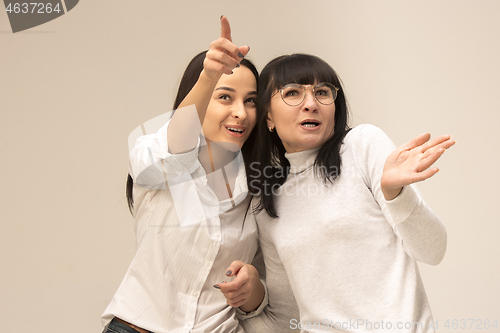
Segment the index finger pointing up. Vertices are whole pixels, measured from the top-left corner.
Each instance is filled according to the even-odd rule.
[[[228,19],[224,16],[221,16],[221,33],[220,37],[223,38],[225,38],[232,42],[231,35],[231,31]]]

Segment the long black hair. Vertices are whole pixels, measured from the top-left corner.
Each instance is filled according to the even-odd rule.
[[[181,103],[196,83],[203,69],[203,64],[207,51],[203,51],[197,55],[191,60],[186,69],[180,82],[176,98],[173,105],[173,110],[176,110]],[[245,166],[247,172],[253,171],[250,168],[250,163],[253,149],[256,139],[256,126],[244,144],[241,149]],[[133,216],[133,179],[129,173],[127,180],[126,189],[126,195],[129,209]],[[257,70],[253,63],[245,58],[241,60],[240,64],[248,68],[254,74],[257,84],[259,81],[259,75]]]
[[[257,161],[255,168],[253,164],[251,169],[258,170],[250,176],[258,175],[250,180],[250,192],[259,197],[259,202],[254,211],[259,212],[264,209],[273,218],[278,217],[274,200],[274,193],[286,180],[291,166],[285,156],[286,150],[276,131],[272,132],[267,130],[267,118],[272,96],[275,92],[290,83],[311,84],[322,82],[328,82],[339,88],[335,102],[334,133],[320,148],[314,163],[315,174],[331,184],[340,174],[341,159],[340,148],[344,138],[349,130],[348,121],[348,108],[342,85],[338,76],[331,66],[319,57],[306,54],[293,54],[278,57],[269,62],[261,72],[257,100],[257,107],[258,117],[257,121],[258,135],[256,145]],[[271,167],[271,172],[265,170]]]

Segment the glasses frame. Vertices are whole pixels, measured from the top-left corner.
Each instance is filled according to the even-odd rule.
[[[276,94],[280,93],[281,98],[286,105],[293,106],[298,106],[303,103],[306,97],[307,93],[307,87],[312,87],[313,95],[316,101],[323,105],[330,105],[334,103],[337,97],[337,93],[339,90],[339,88],[332,84],[328,82],[321,82],[317,84],[313,86],[314,85],[304,85],[296,83],[291,83],[286,85],[281,89],[275,92],[271,97],[272,99]],[[283,90],[290,85],[296,85],[301,87],[304,91],[303,98],[298,104],[292,105],[286,102],[283,96]],[[335,97],[334,97],[332,102],[327,104],[324,103],[319,100],[315,94],[315,88],[319,85],[323,85],[327,84],[327,86],[331,85],[335,90]]]

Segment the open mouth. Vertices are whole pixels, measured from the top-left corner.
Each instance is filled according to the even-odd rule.
[[[227,132],[229,135],[239,139],[244,137],[245,127],[237,125],[236,126],[232,125],[234,126],[223,126],[226,128]]]
[[[320,124],[320,122],[312,120],[306,120],[302,122],[301,121],[300,125],[307,128],[314,128],[319,126]]]
[[[231,132],[238,134],[242,134],[244,131],[244,129],[240,129],[231,127],[227,127],[225,128]]]

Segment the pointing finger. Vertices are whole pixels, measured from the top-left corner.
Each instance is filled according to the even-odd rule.
[[[225,38],[232,42],[231,35],[231,30],[230,25],[228,20],[225,16],[221,16],[221,33],[220,37],[223,38]]]

